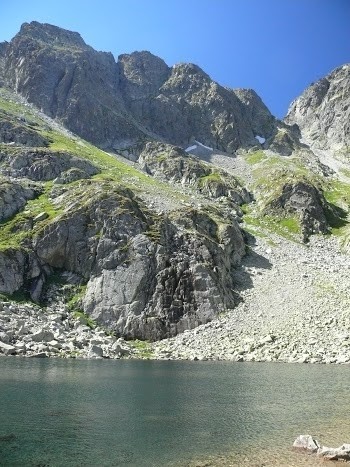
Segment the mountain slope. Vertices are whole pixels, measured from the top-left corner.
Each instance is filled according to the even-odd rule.
[[[305,315],[314,316],[317,308],[321,316],[330,320],[327,300],[317,298],[314,286],[319,272],[330,275],[333,308],[338,298],[339,325],[348,326],[345,310],[348,305],[340,272],[346,263],[349,228],[350,183],[346,156],[334,169],[340,141],[348,143],[348,127],[343,125],[346,112],[345,68],[330,75],[332,94],[319,107],[310,99],[311,112],[325,114],[334,124],[321,149],[307,135],[311,117],[306,98],[301,98],[303,119],[295,109],[284,122],[276,120],[253,90],[223,88],[193,63],[170,66],[147,51],[121,55],[116,63],[112,55],[92,50],[77,33],[35,22],[23,25],[15,39],[0,46],[0,222],[0,292],[6,300],[23,299],[66,315],[67,325],[77,317],[83,322],[101,326],[102,330],[129,339],[159,340],[185,334],[152,347],[158,358],[226,358],[288,361],[296,345],[296,361],[304,354],[303,342],[288,334],[290,326],[300,327]],[[75,340],[61,354],[119,356],[124,352],[107,347],[90,353],[90,340],[85,342],[74,324]],[[25,309],[16,305],[16,321],[0,320],[0,331],[6,329],[5,345],[18,344],[23,355],[23,336],[8,326],[16,327],[17,319],[26,321]],[[55,347],[44,344],[50,356],[68,338],[66,333]],[[278,295],[285,295],[281,317],[272,326],[279,309]],[[311,327],[311,322],[306,326],[322,340],[322,326]],[[321,360],[332,361],[329,341]],[[313,266],[303,276],[303,256]],[[308,297],[314,297],[310,313],[305,309]],[[293,303],[304,278],[305,289]],[[26,338],[35,349],[31,330]],[[208,353],[209,340],[218,347]],[[334,258],[336,271],[331,270],[331,254]],[[253,338],[254,350],[244,341]],[[146,354],[150,356],[148,344],[142,344]],[[54,326],[46,322],[47,331],[52,332]],[[281,351],[270,354],[276,344]],[[307,347],[311,360],[317,357]],[[338,250],[338,237],[344,251]],[[225,349],[219,343],[225,338]]]
[[[224,309],[233,307],[235,303],[234,284],[229,270],[238,264],[245,250],[243,237],[233,213],[239,209],[236,203],[243,203],[240,184],[231,177],[227,200],[231,200],[232,214],[214,201],[219,196],[200,185],[187,188],[186,193],[157,181],[61,129],[34,109],[23,106],[16,96],[7,91],[3,91],[0,127],[10,121],[36,132],[39,138],[1,143],[0,163],[2,176],[1,185],[3,195],[0,264],[0,292],[11,295],[20,291],[37,303],[45,299],[45,289],[52,276],[72,273],[85,292],[81,307],[98,322],[124,336],[155,339],[170,335],[212,319]],[[200,181],[215,169],[184,153],[182,165],[195,165]],[[166,146],[162,151],[163,161],[171,156],[172,146]],[[191,201],[189,193],[196,193],[196,201]],[[15,204],[13,198],[20,198],[21,202]],[[49,147],[36,147],[43,142]],[[13,129],[12,136],[17,137],[17,131]],[[164,203],[170,197],[172,202]]]

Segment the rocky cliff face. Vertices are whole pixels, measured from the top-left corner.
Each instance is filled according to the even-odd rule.
[[[51,25],[34,22],[24,24],[20,31],[10,43],[2,47],[4,77],[11,87],[52,117],[57,118],[70,129],[84,138],[102,147],[115,149],[132,148],[141,141],[151,138],[162,139],[170,143],[186,147],[194,138],[211,147],[232,153],[238,148],[254,146],[257,142],[256,135],[266,138],[270,137],[274,129],[274,119],[259,97],[251,90],[229,90],[216,83],[195,64],[180,64],[170,68],[159,58],[147,52],[138,52],[128,55],[121,55],[116,63],[111,53],[97,52],[85,44],[80,35]]]
[[[39,302],[46,282],[55,270],[70,271],[87,287],[82,309],[97,322],[123,336],[153,340],[172,335],[210,321],[221,312],[234,306],[235,300],[232,270],[239,262],[245,251],[243,236],[234,218],[223,216],[219,222],[205,212],[190,210],[184,215],[155,217],[130,190],[113,188],[110,184],[85,183],[74,189],[66,190],[58,197],[52,192],[58,212],[66,206],[62,213],[48,222],[48,215],[33,219],[28,212],[22,225],[16,224],[16,233],[22,233],[21,247],[5,248],[0,252],[0,292],[11,294],[22,289],[28,292],[32,299]],[[32,189],[25,190],[17,185],[3,184],[5,205],[2,210],[3,217],[7,217],[22,208],[27,200],[39,195]],[[6,207],[6,199],[14,192],[23,199],[9,211]]]
[[[49,116],[58,119],[74,132],[100,146],[128,145],[143,135],[126,112],[118,86],[118,68],[111,53],[97,52],[85,44],[80,35],[54,26],[33,22],[24,24],[19,32],[7,47],[4,60],[5,78],[12,88],[33,103]]]
[[[335,151],[343,151],[348,152],[350,143],[349,137],[350,133],[350,65],[346,64],[336,69],[330,74],[309,86],[300,97],[293,102],[290,107],[285,121],[290,124],[296,123],[299,127],[306,142],[317,149],[331,149]]]

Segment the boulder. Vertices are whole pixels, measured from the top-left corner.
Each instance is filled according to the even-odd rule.
[[[350,461],[350,444],[343,444],[343,445],[337,448],[329,448],[324,446],[319,449],[317,453],[318,455],[319,456],[327,460],[336,461]]]
[[[350,461],[350,444],[344,444],[337,448],[330,448],[325,446],[321,446],[318,440],[309,435],[299,435],[297,439],[293,442],[293,448],[308,451],[311,453],[317,453],[317,457],[318,456],[326,460],[335,461]]]
[[[41,189],[33,184],[24,183],[22,184],[13,181],[7,180],[0,180],[0,221],[4,220],[12,216],[18,212],[24,207],[28,200],[32,199],[39,195],[41,191]]]
[[[326,200],[321,190],[312,184],[306,181],[300,181],[293,183],[287,183],[283,186],[281,194],[270,201],[265,209],[266,213],[275,211],[281,214],[298,216],[301,224],[304,241],[307,241],[310,235],[314,233],[328,233],[330,229],[328,219],[338,219],[338,213]]]
[[[40,330],[30,336],[31,340],[35,342],[49,342],[54,340],[54,334],[50,331],[44,330]]]
[[[9,344],[10,339],[9,335],[5,332],[4,331],[0,331],[0,340],[2,343]]]
[[[39,352],[35,353],[29,356],[32,358],[47,358],[48,356],[49,355],[45,352]]]
[[[16,352],[16,348],[13,346],[0,341],[0,352],[4,354],[5,355],[14,355]]]
[[[88,355],[89,358],[102,358],[104,355],[102,347],[95,345],[91,344],[89,348]]]
[[[320,443],[310,435],[299,435],[293,444],[293,448],[298,449],[309,451],[313,453],[316,453],[320,447]]]
[[[28,178],[34,181],[46,181],[55,179],[56,183],[68,183],[72,181],[87,178],[99,173],[99,169],[87,160],[65,152],[54,151],[41,149],[24,149],[26,150],[16,151],[15,154],[4,154],[1,159],[3,166],[3,173],[9,176],[19,178]]]

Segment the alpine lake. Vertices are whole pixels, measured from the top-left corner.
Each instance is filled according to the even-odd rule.
[[[292,443],[299,434],[312,434],[324,445],[335,447],[350,441],[350,366],[256,363],[162,361],[43,359],[14,357],[2,357],[0,361],[0,465],[25,467],[86,466],[277,466],[321,465],[321,461],[316,456],[293,451]]]

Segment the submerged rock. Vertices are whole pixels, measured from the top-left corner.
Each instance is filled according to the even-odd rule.
[[[5,442],[9,442],[13,441],[17,439],[16,435],[13,433],[9,433],[11,434],[1,435],[0,436],[0,442],[5,441]]]

